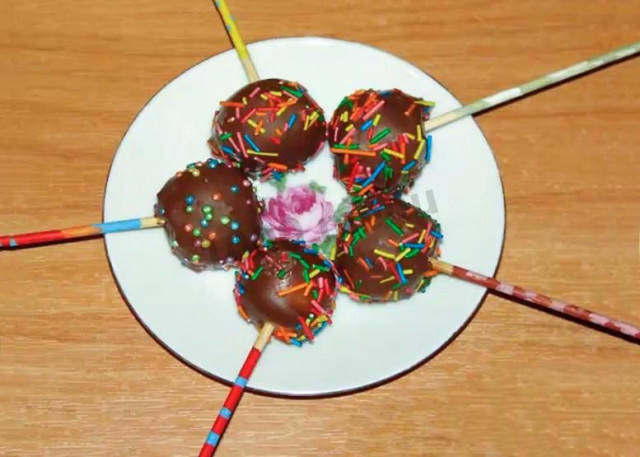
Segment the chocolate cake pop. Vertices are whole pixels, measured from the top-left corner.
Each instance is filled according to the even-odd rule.
[[[186,265],[195,270],[202,270],[208,268],[223,268],[237,263],[245,252],[253,249],[258,245],[261,231],[261,204],[255,194],[251,183],[238,168],[210,158],[205,162],[190,164],[185,171],[179,172],[167,182],[157,195],[158,201],[155,210],[156,216],[165,220],[164,225],[172,250]]]
[[[307,340],[311,340],[331,321],[330,317],[335,306],[336,286],[336,278],[334,266],[314,248],[307,247],[303,242],[278,239],[272,241],[265,241],[263,246],[245,255],[241,265],[241,269],[236,275],[236,283],[235,294],[239,312],[247,320],[259,326],[268,321],[276,327],[274,335],[285,342],[299,346]]]
[[[428,258],[437,254],[439,241],[442,237],[439,224],[426,213],[414,206],[396,198],[383,194],[372,194],[348,213],[338,230],[335,260],[336,268],[343,281],[341,290],[349,294],[356,300],[366,302],[395,301],[410,297],[416,292],[423,292],[430,283],[430,278],[436,274]]]
[[[346,187],[349,192],[363,195],[370,190],[388,192],[402,191],[410,187],[425,165],[430,159],[430,137],[426,137],[423,128],[423,121],[427,119],[433,104],[406,94],[398,89],[384,91],[360,90],[344,98],[334,113],[328,129],[328,138],[334,158],[334,174]]]
[[[267,178],[271,177],[280,178],[284,172],[304,170],[304,164],[320,150],[326,139],[326,124],[323,111],[300,83],[276,79],[267,79],[250,83],[236,92],[226,101],[221,102],[221,108],[214,115],[212,136],[209,142],[214,156],[239,165],[248,174],[254,177]]]

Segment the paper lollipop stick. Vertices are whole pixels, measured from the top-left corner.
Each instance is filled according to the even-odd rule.
[[[210,457],[215,453],[219,442],[243,394],[246,384],[256,365],[264,348],[272,334],[283,342],[298,346],[314,340],[330,323],[335,303],[337,280],[333,266],[315,247],[305,245],[303,241],[278,239],[264,241],[262,246],[245,255],[237,272],[234,293],[240,315],[248,321],[258,325],[265,322],[220,411],[200,452],[199,457]]]
[[[259,360],[262,353],[271,336],[275,329],[273,325],[269,323],[265,323],[261,329],[242,367],[239,372],[217,417],[199,453],[199,457],[210,457],[215,454],[219,442],[230,421],[232,416],[244,393],[247,382]]]
[[[524,96],[532,92],[543,89],[612,63],[634,55],[640,52],[640,41],[632,44],[618,48],[607,53],[579,63],[561,70],[551,73],[519,86],[505,90],[483,98],[464,106],[433,118],[425,122],[424,127],[427,132],[465,117],[497,106],[510,101]]]
[[[219,442],[244,392],[246,384],[259,360],[262,352],[276,328],[271,323],[265,323],[262,328],[239,373],[200,451],[199,457],[212,457],[215,453]],[[214,0],[214,4],[220,16],[232,44],[236,51],[250,82],[256,82],[259,78],[249,53],[227,5],[225,0]]]
[[[589,324],[595,325],[640,341],[640,329],[629,324],[577,306],[516,286],[501,281],[436,259],[430,258],[431,263],[436,271],[477,284],[508,296],[523,300],[540,308],[551,310]]]
[[[230,12],[225,0],[212,0],[219,14],[224,25],[230,40],[238,55],[248,78],[250,82],[254,82],[259,79],[258,74],[246,46],[236,25],[233,17]]]
[[[0,236],[0,250],[4,249],[28,246],[33,245],[84,238],[112,233],[158,227],[164,224],[164,220],[154,217],[141,218],[102,223],[60,229],[12,235]]]

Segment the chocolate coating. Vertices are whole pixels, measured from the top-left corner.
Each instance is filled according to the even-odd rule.
[[[336,287],[336,277],[333,265],[315,250],[309,248],[301,243],[283,239],[277,239],[273,241],[266,241],[263,246],[253,251],[242,260],[241,271],[237,272],[235,295],[240,313],[250,321],[260,326],[268,321],[278,327],[274,333],[276,337],[295,344],[311,339],[321,329],[328,324],[335,305]]]
[[[248,174],[254,177],[267,178],[274,175],[277,179],[282,172],[304,170],[304,164],[320,150],[326,139],[326,124],[323,111],[300,83],[276,79],[265,79],[246,85],[231,96],[227,101],[221,102],[221,107],[214,115],[212,136],[209,142],[214,156],[237,164]]]
[[[328,139],[334,158],[334,176],[342,182],[350,193],[358,193],[368,186],[372,191],[395,192],[410,188],[428,160],[427,141],[423,128],[423,121],[428,118],[431,103],[409,96],[398,89],[386,91],[360,90],[344,98],[334,113],[328,128]]]
[[[395,301],[410,297],[417,291],[423,292],[429,284],[433,271],[429,258],[437,254],[439,241],[441,237],[440,225],[426,213],[408,203],[384,194],[372,194],[348,214],[339,228],[335,262],[338,273],[343,279],[343,285],[353,298],[359,301],[372,302]]]
[[[261,232],[261,205],[255,194],[251,183],[238,168],[213,159],[189,165],[185,171],[179,172],[167,182],[157,195],[158,202],[155,209],[156,216],[165,220],[164,227],[174,254],[178,256],[184,264],[197,271],[209,268],[223,268],[237,263],[245,252],[253,249],[258,245]]]

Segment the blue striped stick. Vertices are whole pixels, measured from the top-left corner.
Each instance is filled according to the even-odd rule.
[[[199,453],[199,457],[212,457],[218,448],[219,441],[224,433],[237,406],[244,393],[247,382],[259,360],[261,355],[275,328],[271,323],[265,323],[261,329],[230,391]]]

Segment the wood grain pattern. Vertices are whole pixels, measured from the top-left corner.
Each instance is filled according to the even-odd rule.
[[[345,397],[303,401],[246,395],[218,456],[554,456],[636,456],[640,441],[640,347],[518,305],[491,295],[467,329],[438,357],[403,378],[373,390]],[[194,456],[228,388],[189,370],[158,346],[135,321],[118,293],[106,262],[102,240],[0,253],[0,454],[8,456]],[[3,0],[0,9],[0,233],[68,226],[100,220],[104,182],[117,143],[141,106],[169,79],[197,61],[229,47],[211,2],[155,1]],[[484,115],[478,119],[496,153],[504,178],[508,225],[500,276],[631,322],[640,322],[639,240],[640,216],[640,87],[638,58]],[[328,4],[312,0],[232,1],[231,7],[248,42],[277,36],[322,35],[369,43],[406,58],[429,72],[467,102],[638,38],[640,0],[551,0],[426,2],[415,0],[344,0]]]

